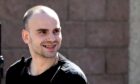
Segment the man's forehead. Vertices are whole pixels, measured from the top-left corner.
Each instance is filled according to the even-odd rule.
[[[49,16],[44,13],[38,13],[36,14],[31,17],[30,18],[28,22],[28,27],[30,27],[37,28],[37,27],[46,29],[46,27],[53,28],[60,28],[60,23],[56,18],[52,17]]]
[[[51,15],[51,16],[45,13],[35,13],[37,14],[33,14],[29,19],[29,22],[36,21],[41,20],[39,21],[44,21],[44,20],[48,22],[53,22],[54,23],[55,21],[56,24],[60,24],[60,22],[58,18],[58,17]]]

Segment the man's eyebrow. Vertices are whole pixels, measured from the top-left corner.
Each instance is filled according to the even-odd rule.
[[[48,31],[48,29],[42,29],[44,28],[41,29],[37,29],[37,31]]]
[[[37,29],[37,31],[48,31],[48,29],[40,28],[41,29]],[[59,29],[60,31],[61,27],[57,27],[53,29]]]

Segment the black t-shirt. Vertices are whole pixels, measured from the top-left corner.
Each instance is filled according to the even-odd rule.
[[[74,83],[83,84],[87,84],[87,79],[84,73],[83,72],[77,65],[65,58],[61,55],[59,54],[60,59],[56,65],[52,66],[52,67],[41,74],[36,76],[33,76],[28,73],[28,66],[29,66],[32,59],[30,58],[26,59],[26,61],[24,61],[24,58],[17,62],[12,65],[8,70],[6,74],[6,84],[76,84]]]

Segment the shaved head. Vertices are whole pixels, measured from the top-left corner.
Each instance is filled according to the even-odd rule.
[[[56,12],[52,9],[46,6],[39,5],[31,8],[26,12],[23,18],[24,26],[25,29],[22,30],[22,37],[25,43],[28,44],[31,55],[34,57],[52,58],[57,56],[57,53],[61,45],[62,37],[61,32],[61,28],[59,18]]]
[[[23,19],[23,23],[26,29],[28,24],[28,23],[32,16],[33,17],[35,15],[40,14],[44,14],[49,18],[51,18],[57,20],[59,22],[60,22],[59,19],[59,18],[56,12],[52,9],[46,6],[40,5],[36,6],[35,6],[27,10],[25,14],[24,15]]]

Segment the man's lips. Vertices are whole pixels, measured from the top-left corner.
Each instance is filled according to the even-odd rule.
[[[55,49],[56,45],[42,45],[42,46],[50,51],[53,51]]]

